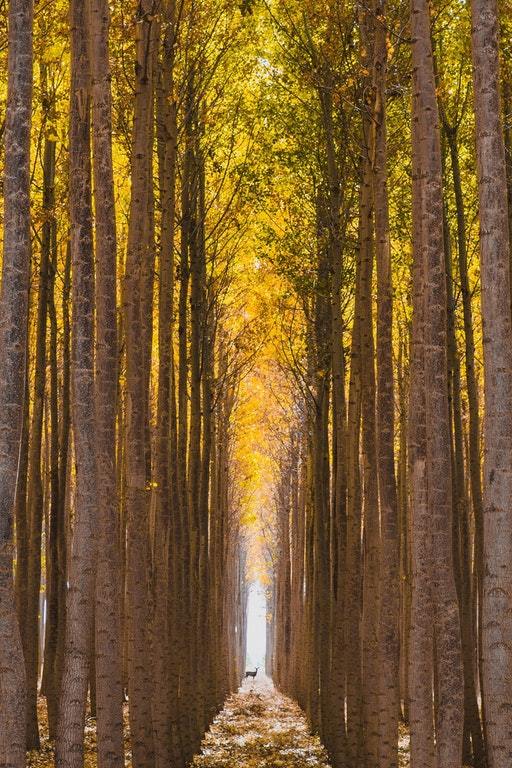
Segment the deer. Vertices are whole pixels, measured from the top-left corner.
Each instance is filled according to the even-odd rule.
[[[254,671],[249,670],[245,672],[245,678],[247,678],[252,677],[253,679],[256,677],[259,667],[256,667]]]

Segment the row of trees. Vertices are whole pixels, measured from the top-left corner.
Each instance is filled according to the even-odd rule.
[[[230,320],[242,300],[234,286],[234,260],[240,246],[243,174],[235,121],[225,119],[235,102],[224,89],[237,61],[230,47],[243,30],[239,11],[231,4],[141,0],[128,10],[115,8],[112,28],[107,0],[71,0],[69,10],[63,2],[37,9],[35,23],[31,0],[15,0],[9,4],[9,75],[5,130],[3,257],[1,313],[2,406],[0,620],[0,766],[25,766],[26,750],[40,747],[38,695],[46,697],[49,729],[58,766],[82,766],[87,701],[97,723],[98,766],[124,766],[123,697],[128,697],[133,766],[185,766],[197,750],[204,730],[230,690],[238,685],[245,660],[246,548],[240,513],[241,489],[235,470],[233,425],[240,380],[251,356],[242,340],[244,325]],[[34,88],[34,51],[39,79]]]
[[[280,363],[288,372],[288,404],[294,417],[281,427],[275,446],[274,528],[278,543],[270,560],[274,584],[270,592],[272,672],[278,685],[299,701],[322,736],[336,767],[398,765],[399,713],[411,729],[411,766],[459,767],[463,764],[496,768],[510,764],[511,599],[510,572],[511,374],[510,252],[504,119],[501,96],[510,66],[506,42],[501,47],[497,4],[475,1],[468,10],[415,0],[408,9],[377,2],[333,9],[289,3],[273,11],[273,31],[284,52],[276,88],[288,87],[304,122],[289,128],[296,148],[289,175],[304,182],[300,192],[286,186],[285,234],[271,232],[285,289],[282,299],[286,320]],[[299,245],[292,235],[301,217],[309,228]],[[479,233],[467,218],[478,208]],[[483,350],[483,392],[479,380],[479,354]],[[470,262],[479,247],[480,271]],[[471,30],[471,53],[463,35]],[[411,144],[404,142],[410,120]]]

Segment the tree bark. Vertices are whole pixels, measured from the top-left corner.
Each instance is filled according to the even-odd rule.
[[[413,310],[411,342],[408,448],[411,506],[411,572],[412,578],[410,644],[408,687],[411,742],[411,768],[434,768],[433,697],[433,638],[432,634],[433,614],[431,602],[432,572],[432,543],[429,529],[430,523],[427,506],[425,394],[423,385],[424,369],[424,272],[422,258],[422,189],[419,153],[419,138],[422,116],[419,110],[417,92],[418,84],[416,78],[413,82],[412,168],[413,172],[413,248],[412,299]]]
[[[120,566],[120,539],[118,513],[116,456],[116,434],[118,371],[117,309],[117,257],[114,189],[112,158],[112,105],[109,58],[109,8],[107,0],[90,0],[90,54],[92,81],[93,166],[94,178],[96,267],[96,416],[98,502],[98,553],[96,579],[95,652],[98,768],[113,768],[124,764],[122,701],[122,663],[120,613],[121,599]]]
[[[46,340],[49,274],[52,243],[52,211],[54,203],[55,155],[55,142],[45,137],[43,165],[43,207],[45,214],[42,230],[37,302],[33,397],[28,468],[27,515],[29,528],[28,547],[28,576],[23,640],[27,679],[27,750],[38,749],[40,744],[38,726],[37,703],[39,668],[39,647],[40,625],[39,616],[41,584],[41,552],[44,494],[43,490],[42,459],[43,422],[46,380]],[[41,64],[41,87],[46,101],[47,79],[46,66]],[[45,116],[48,120],[50,106],[44,102]]]
[[[386,82],[387,70],[386,3],[377,1],[374,6],[375,19],[374,78],[375,100],[374,114],[375,138],[375,154],[373,182],[377,284],[377,457],[379,488],[381,533],[379,577],[380,589],[379,622],[379,699],[379,768],[390,768],[398,763],[398,716],[400,704],[399,643],[399,547],[400,539],[394,453],[395,431],[394,419],[395,411],[393,371],[393,297],[387,180]]]
[[[427,441],[426,466],[428,493],[428,511],[431,527],[433,561],[432,580],[435,657],[439,694],[436,698],[436,753],[439,764],[451,768],[458,768],[461,762],[462,740],[463,686],[462,679],[459,612],[454,580],[452,540],[452,485],[449,412],[448,407],[446,285],[444,261],[442,177],[439,122],[432,54],[428,3],[423,0],[412,0],[413,67],[416,91],[415,96],[418,120],[413,129],[419,130],[418,151],[421,191],[421,257],[424,274],[424,373]]]
[[[154,762],[154,748],[151,712],[151,683],[150,670],[142,663],[149,645],[150,612],[149,599],[150,552],[149,545],[149,502],[147,429],[149,422],[147,409],[148,403],[149,364],[145,342],[147,337],[147,271],[153,246],[150,229],[151,189],[151,158],[149,152],[152,140],[152,129],[154,20],[152,16],[153,4],[150,0],[142,0],[138,5],[136,28],[136,87],[132,145],[132,183],[124,293],[126,321],[126,461],[125,484],[127,518],[126,595],[128,692],[130,705],[130,723],[134,768],[151,768]]]
[[[496,1],[472,0],[472,46],[476,128],[477,170],[479,201],[484,363],[484,465],[483,480],[484,536],[482,624],[482,647],[483,701],[489,768],[504,768],[512,760],[512,730],[509,716],[512,705],[512,573],[510,567],[512,556],[512,523],[509,507],[512,494],[512,335],[510,305],[510,252],[505,157],[499,94],[498,16]]]
[[[163,35],[157,107],[157,126],[159,145],[159,176],[161,211],[161,242],[159,268],[158,315],[158,347],[159,351],[158,374],[157,429],[155,444],[155,517],[154,553],[155,604],[153,639],[154,690],[153,721],[156,766],[178,765],[179,755],[178,732],[179,653],[173,642],[176,638],[176,578],[178,574],[175,565],[176,524],[179,513],[174,472],[176,457],[173,335],[174,321],[174,238],[176,195],[177,136],[176,99],[174,82],[176,18],[174,0],[164,3],[165,31]]]
[[[20,768],[25,765],[25,726],[26,682],[22,647],[14,600],[13,575],[13,518],[25,395],[29,276],[31,248],[30,233],[30,137],[32,106],[32,83],[33,73],[32,40],[33,10],[32,0],[10,0],[8,26],[9,30],[7,103],[5,129],[5,147],[2,287],[0,299],[0,358],[2,374],[0,384],[0,564],[0,766],[7,768]]]
[[[90,643],[94,610],[94,589],[96,565],[95,531],[97,522],[97,499],[94,380],[94,258],[92,236],[90,138],[90,96],[89,33],[86,0],[70,0],[71,32],[70,174],[71,259],[73,274],[72,299],[72,418],[76,467],[75,508],[67,601],[65,653],[56,748],[56,767],[61,768],[82,768],[85,710],[90,668]]]

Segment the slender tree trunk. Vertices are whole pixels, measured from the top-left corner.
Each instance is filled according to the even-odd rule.
[[[147,335],[147,271],[152,249],[150,226],[150,198],[152,194],[149,150],[151,145],[152,129],[154,20],[152,16],[153,4],[150,0],[144,0],[138,4],[136,35],[136,83],[135,106],[132,142],[132,185],[124,293],[126,312],[126,376],[127,388],[126,421],[126,461],[125,484],[127,518],[126,595],[128,692],[130,707],[130,723],[134,768],[151,768],[154,762],[154,748],[151,713],[151,681],[148,669],[141,662],[148,650],[150,613],[149,598],[149,501],[147,440],[149,364],[145,343]]]
[[[71,40],[70,181],[71,258],[73,271],[72,310],[73,343],[71,368],[73,389],[72,414],[76,471],[75,508],[67,604],[65,653],[56,747],[56,765],[60,768],[80,768],[83,764],[83,744],[86,700],[89,680],[90,660],[90,641],[93,623],[96,561],[95,533],[97,521],[97,499],[94,380],[94,261],[92,233],[90,141],[90,97],[89,36],[86,0],[71,0]]]
[[[425,357],[424,346],[424,276],[422,246],[423,237],[421,165],[419,155],[419,140],[423,117],[418,104],[418,80],[416,76],[413,81],[412,144],[413,196],[413,254],[412,299],[413,310],[411,343],[408,448],[411,503],[411,572],[412,582],[409,668],[408,681],[411,757],[411,768],[435,768],[433,721],[433,613],[431,601],[432,577],[432,546],[428,509],[426,467],[426,422],[424,380]]]
[[[177,143],[176,106],[174,88],[175,28],[175,2],[171,0],[164,5],[165,32],[163,39],[158,98],[157,124],[160,150],[159,175],[160,179],[161,221],[161,241],[159,275],[158,347],[159,351],[157,415],[157,432],[155,444],[155,533],[154,540],[155,608],[153,637],[154,645],[154,688],[153,721],[155,748],[155,760],[157,768],[178,763],[177,729],[179,678],[179,655],[174,645],[176,616],[174,594],[176,590],[173,545],[175,541],[176,521],[179,509],[176,503],[175,480],[172,476],[176,445],[172,436],[175,404],[173,360],[174,284],[174,243]]]
[[[459,768],[461,761],[463,717],[463,683],[462,679],[459,612],[454,579],[452,540],[452,484],[448,398],[446,298],[446,283],[444,268],[443,211],[441,156],[438,112],[433,67],[428,4],[422,0],[412,0],[413,65],[415,78],[419,135],[418,152],[421,176],[422,260],[425,279],[424,288],[424,371],[427,445],[426,462],[428,493],[428,510],[432,528],[433,575],[432,588],[437,677],[439,690],[436,700],[436,753],[439,764],[451,768]]]
[[[347,677],[346,682],[347,755],[349,768],[358,766],[362,752],[362,693],[360,607],[361,583],[361,487],[359,463],[361,404],[361,297],[360,276],[361,266],[359,257],[357,262],[355,308],[351,347],[351,359],[347,421],[347,548],[345,591],[345,645]]]
[[[499,95],[498,17],[496,1],[472,0],[472,44],[476,126],[477,168],[479,199],[484,365],[484,470],[483,474],[484,534],[482,626],[482,645],[483,699],[489,768],[501,768],[510,765],[512,758],[512,730],[509,717],[512,704],[512,652],[509,644],[512,633],[512,523],[509,506],[512,495],[512,347],[510,271],[510,252],[505,157]]]
[[[47,700],[49,733],[51,739],[55,739],[57,722],[60,680],[57,670],[57,651],[59,635],[64,631],[64,614],[65,598],[61,600],[62,593],[61,585],[64,575],[61,571],[60,553],[65,547],[65,526],[61,511],[61,495],[59,465],[59,424],[58,339],[57,317],[55,301],[55,277],[57,265],[56,219],[52,213],[52,255],[48,291],[48,311],[50,328],[49,343],[50,392],[49,397],[50,435],[50,520],[46,574],[47,592],[47,623],[45,635],[44,665],[42,691]]]
[[[408,344],[407,336],[399,344],[397,372],[399,423],[399,449],[397,467],[400,538],[400,664],[401,715],[404,722],[409,725],[409,697],[408,692],[409,658],[411,626],[411,572],[410,561],[411,557],[410,536],[409,487],[407,465],[408,458],[407,449],[407,403],[406,390],[407,386],[404,359],[404,348]]]
[[[58,554],[60,623],[57,641],[55,666],[56,688],[60,701],[60,695],[64,665],[67,609],[67,596],[69,565],[71,545],[70,517],[69,513],[71,489],[70,484],[72,455],[71,432],[71,247],[69,240],[66,249],[62,301],[63,335],[62,358],[62,386],[61,395],[62,405],[60,431],[59,484],[59,523],[61,532],[59,537]],[[55,737],[57,733],[58,712],[55,724]]]
[[[375,100],[374,116],[375,124],[375,156],[373,182],[377,279],[377,421],[378,469],[381,528],[379,581],[380,585],[379,628],[379,703],[379,768],[390,768],[398,763],[398,716],[400,704],[399,643],[399,548],[400,537],[394,454],[395,431],[394,422],[393,339],[393,320],[391,256],[387,183],[386,83],[387,75],[386,0],[374,4],[375,23],[374,76]]]
[[[25,765],[25,726],[26,684],[22,647],[14,600],[13,575],[13,518],[22,429],[25,392],[29,277],[31,247],[30,236],[30,135],[32,108],[32,39],[33,9],[32,0],[11,0],[9,5],[8,94],[5,130],[5,151],[2,285],[0,300],[0,358],[2,374],[0,383],[0,538],[0,766],[7,768],[20,768]]]
[[[477,603],[479,620],[482,606],[483,508],[480,449],[481,445],[479,402],[476,368],[472,305],[469,281],[466,236],[466,226],[462,185],[460,171],[456,131],[445,125],[450,153],[457,217],[457,233],[459,276],[463,308],[466,384],[467,389],[469,424],[469,472],[472,504],[474,516],[475,536],[474,568],[476,576],[476,591],[474,599]],[[477,639],[479,634],[477,627]]]
[[[92,107],[95,209],[96,277],[96,413],[98,500],[98,554],[96,580],[95,648],[98,757],[99,768],[113,768],[124,764],[122,704],[122,665],[120,612],[121,598],[118,506],[117,499],[116,432],[118,373],[117,311],[117,258],[114,190],[112,159],[112,114],[109,58],[109,8],[106,0],[90,0],[90,56],[92,72]]]
[[[41,586],[41,557],[44,496],[42,470],[42,451],[46,374],[46,340],[49,273],[52,242],[52,211],[54,203],[55,142],[46,137],[44,147],[43,170],[43,207],[46,216],[42,230],[37,305],[32,417],[31,422],[28,472],[27,513],[29,528],[28,578],[23,642],[27,679],[27,750],[38,749],[40,744],[38,727],[37,700],[39,669],[39,640],[40,632],[39,609]],[[50,106],[47,102],[47,74],[44,64],[40,67],[45,113],[48,119]]]
[[[464,462],[464,445],[460,364],[455,332],[455,303],[453,285],[451,248],[445,205],[444,219],[448,322],[448,359],[451,388],[451,403],[453,430],[454,506],[453,545],[461,623],[461,636],[463,656],[464,684],[464,726],[463,759],[467,762],[472,761],[475,766],[483,766],[485,762],[484,746],[478,706],[475,661],[476,636],[473,605],[478,596],[478,581],[475,595],[472,587],[469,503]],[[460,261],[466,272],[461,278],[465,329],[470,321],[468,334],[471,345],[466,338],[466,361],[471,431],[472,398],[476,396],[476,385],[474,379],[474,345],[472,341],[471,306],[466,306],[469,296],[466,255],[464,216],[455,134],[444,121],[444,126],[450,148],[454,181],[459,180],[454,184],[457,210],[458,236],[458,247],[463,252]],[[476,455],[478,474],[476,479],[476,496],[473,501],[475,516],[475,558],[480,562],[481,545],[478,506],[478,501],[481,497],[479,455]],[[471,480],[471,459],[471,454],[469,460],[469,472]]]
[[[326,196],[319,194],[317,202],[317,270],[314,305],[314,324],[312,335],[315,362],[312,445],[312,502],[314,547],[313,592],[313,631],[315,674],[319,692],[320,715],[319,722],[321,736],[328,745],[333,741],[332,724],[329,710],[330,640],[330,623],[331,613],[329,608],[330,592],[329,575],[330,509],[328,447],[328,420],[330,393],[330,351],[328,345],[331,325],[330,307],[329,256],[325,235],[328,230],[328,213]],[[284,588],[289,590],[289,574],[287,568]],[[283,660],[288,658],[288,652],[285,646],[281,651]],[[287,593],[285,599],[287,607],[289,598]]]

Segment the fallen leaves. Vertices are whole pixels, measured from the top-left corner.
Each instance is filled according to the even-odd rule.
[[[329,768],[327,754],[319,739],[311,734],[305,717],[297,704],[274,689],[270,681],[264,679],[253,683],[245,683],[239,691],[228,699],[224,709],[215,719],[203,742],[201,753],[193,759],[193,768],[234,768],[239,765],[245,768]]]

